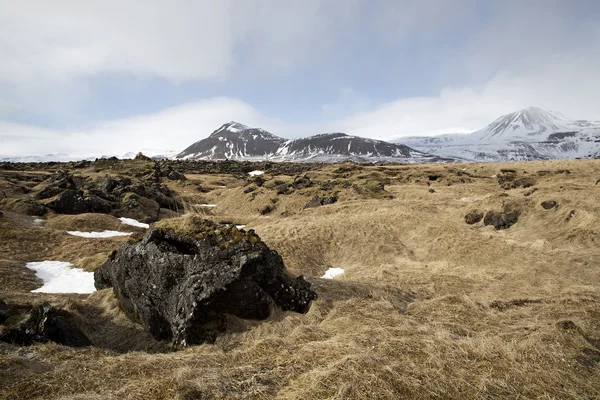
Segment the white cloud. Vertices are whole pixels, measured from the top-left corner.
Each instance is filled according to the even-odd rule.
[[[600,58],[594,53],[584,56],[580,54],[557,59],[553,63],[527,71],[520,71],[523,75],[500,73],[482,85],[459,88],[446,87],[437,96],[399,99],[380,106],[376,110],[356,114],[332,124],[339,130],[360,136],[367,136],[387,140],[414,135],[432,135],[446,133],[462,133],[482,128],[501,115],[531,106],[537,106],[558,111],[576,119],[600,120],[600,110],[597,106],[597,95],[600,91],[600,82],[597,72],[600,68]]]
[[[356,82],[349,81],[337,98],[322,107],[322,123],[285,123],[285,115],[270,115],[241,100],[224,97],[210,98],[169,108],[158,112],[90,124],[86,127],[55,130],[0,121],[0,153],[25,155],[62,152],[87,156],[133,152],[143,149],[180,150],[232,119],[282,135],[294,138],[333,130],[384,139],[479,129],[504,113],[532,105],[553,109],[576,118],[600,119],[598,104],[600,60],[600,27],[594,15],[595,2],[547,0],[484,2],[473,0],[393,0],[368,3],[357,0],[333,1],[231,0],[115,1],[22,0],[0,2],[0,119],[16,113],[51,116],[67,112],[76,115],[77,106],[89,96],[88,79],[104,74],[122,74],[151,84],[156,77],[181,86],[192,81],[208,80],[221,84],[234,74],[247,82],[261,78],[254,88],[259,94],[261,85],[277,84],[270,80],[273,74],[288,74],[287,79],[295,79],[293,72],[304,68],[304,81],[320,85],[329,75],[346,66],[359,71]],[[376,105],[378,87],[387,83],[374,78],[380,67],[407,66],[431,47],[445,53],[444,61],[426,71],[415,70],[411,76],[397,76],[398,81],[435,82],[438,93],[421,97],[405,97]],[[376,55],[362,65],[363,54]]]
[[[372,102],[366,95],[362,95],[352,88],[350,87],[343,87],[339,89],[338,97],[334,102],[322,105],[322,111],[327,118],[335,118],[344,117],[350,114],[366,111],[372,107]]]
[[[222,75],[231,61],[233,43],[230,13],[232,5],[230,1],[180,1],[178,6],[171,2],[153,1],[140,2],[128,1],[24,1],[4,3],[0,15],[0,43],[1,55],[0,74],[6,79],[22,83],[32,79],[46,78],[59,80],[109,71],[124,72],[140,75],[155,75],[176,81],[199,78],[214,78]]]
[[[600,57],[594,53],[588,56],[566,57],[522,75],[501,73],[482,85],[459,88],[445,88],[437,96],[404,98],[387,103],[368,111],[357,112],[345,117],[312,124],[291,124],[265,115],[243,101],[227,98],[213,98],[169,108],[156,113],[103,122],[86,129],[57,131],[23,125],[0,122],[1,154],[34,155],[60,152],[85,156],[120,154],[146,149],[179,151],[196,141],[205,137],[224,123],[234,119],[250,126],[261,127],[282,137],[297,137],[326,132],[340,131],[360,136],[389,140],[412,135],[428,135],[455,132],[464,132],[482,128],[500,115],[533,105],[556,110],[574,118],[600,119],[600,111],[597,107],[597,95],[600,91],[600,81],[596,78],[600,63]],[[352,90],[341,90],[341,98],[360,99],[361,95]],[[568,75],[576,76],[577,80],[565,79]]]
[[[250,125],[277,129],[280,124],[262,115],[249,105],[241,101],[227,98],[214,98],[169,108],[155,113],[135,116],[127,118],[103,122],[84,128],[64,130],[45,129],[21,124],[9,123],[0,121],[0,138],[2,142],[1,155],[42,155],[52,153],[65,153],[84,158],[105,155],[121,155],[128,152],[136,152],[144,149],[159,152],[171,150],[181,150],[196,141],[206,136],[223,124],[231,120],[242,121]]]

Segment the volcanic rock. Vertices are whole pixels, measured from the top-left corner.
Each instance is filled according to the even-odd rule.
[[[128,193],[123,197],[122,204],[122,214],[127,217],[135,219],[139,221],[148,223],[156,221],[159,217],[160,207],[156,201],[133,193]]]
[[[97,289],[113,287],[123,309],[134,318],[142,321],[150,333],[158,340],[171,340],[174,347],[214,341],[218,333],[224,329],[223,322],[230,315],[245,319],[262,320],[268,317],[273,302],[286,311],[306,313],[317,294],[310,289],[310,284],[301,276],[294,279],[287,275],[281,256],[267,247],[253,231],[242,232],[233,226],[225,226],[192,217],[163,221],[165,228],[151,229],[140,241],[124,243],[95,274],[95,284]],[[186,225],[186,234],[180,231]]]
[[[187,180],[187,179],[184,174],[174,170],[173,170],[168,173],[167,178],[170,180],[176,180],[183,181]]]
[[[141,161],[151,161],[153,160],[149,157],[145,155],[141,152],[138,152],[135,157],[134,160]]]
[[[86,203],[82,192],[80,191],[68,189],[62,192],[49,201],[45,203],[45,206],[60,214],[79,214],[89,212],[89,204]]]
[[[94,195],[91,195],[84,199],[88,212],[97,213],[109,213],[112,211],[112,207],[111,203],[106,200]]]
[[[48,303],[44,302],[31,310],[28,317],[14,326],[4,330],[0,337],[0,341],[12,343],[19,345],[31,345],[35,343],[43,343],[51,341],[60,344],[73,347],[81,347],[88,346],[92,344],[87,337],[72,320],[71,316],[68,312],[55,308]],[[7,313],[11,310],[4,310]]]
[[[521,187],[526,188],[533,186],[536,182],[534,178],[528,177],[519,177],[515,170],[503,169],[497,177],[498,184],[505,190],[513,189]]]
[[[336,196],[326,197],[315,196],[310,200],[308,201],[304,207],[305,209],[307,208],[311,208],[332,204],[338,201]]]
[[[307,188],[312,186],[313,184],[310,178],[306,175],[302,176],[296,176],[293,181],[292,186],[296,189],[302,189]]]
[[[484,218],[484,226],[491,225],[497,230],[508,229],[517,222],[520,214],[520,212],[515,206],[509,205],[505,205],[502,211],[488,211]]]
[[[547,210],[551,209],[557,206],[557,202],[555,201],[543,201],[541,204],[542,207]]]
[[[84,178],[74,177],[66,171],[59,171],[59,172],[46,181],[43,188],[38,192],[37,197],[39,199],[45,199],[53,197],[59,194],[65,190],[71,190],[78,191],[85,182]]]

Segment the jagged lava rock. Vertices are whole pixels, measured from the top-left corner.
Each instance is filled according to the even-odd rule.
[[[47,301],[33,308],[26,319],[7,329],[0,335],[0,341],[22,345],[31,345],[35,343],[45,343],[51,341],[60,344],[73,347],[83,347],[93,345],[87,337],[72,320],[71,314],[64,310],[58,309],[52,306]],[[3,312],[6,317],[11,313],[10,307],[3,303]]]
[[[175,347],[214,341],[218,333],[224,329],[222,325],[228,314],[244,319],[262,320],[269,317],[272,301],[284,310],[306,313],[317,294],[310,289],[310,284],[301,276],[293,279],[286,273],[282,258],[278,253],[269,249],[252,230],[247,233],[232,226],[219,225],[208,220],[192,221],[192,230],[182,234],[181,229],[163,228],[150,230],[140,241],[124,243],[95,274],[95,284],[97,289],[112,287],[119,299],[122,307],[132,318],[141,320],[153,336],[159,340],[171,340]],[[189,224],[189,219],[179,218],[167,221],[181,220],[180,224]],[[178,222],[169,222],[173,227]]]

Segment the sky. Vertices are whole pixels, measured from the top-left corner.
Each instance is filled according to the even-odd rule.
[[[143,150],[149,153],[181,150],[232,120],[267,130],[282,137],[294,138],[327,132],[338,132],[393,141],[402,137],[468,132],[480,129],[501,115],[530,106],[548,108],[578,119],[600,119],[600,2],[596,0],[327,0],[148,0],[144,1],[80,0],[0,0],[0,155],[35,155],[58,153],[87,156],[121,154]]]

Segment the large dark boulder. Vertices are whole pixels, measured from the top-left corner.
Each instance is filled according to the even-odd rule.
[[[132,179],[125,177],[108,177],[102,181],[99,185],[100,189],[105,193],[110,195],[114,195],[118,196],[124,193],[126,187],[132,184]]]
[[[120,213],[125,217],[133,218],[139,221],[148,223],[156,221],[159,217],[160,210],[160,206],[156,201],[133,193],[126,193],[122,200],[121,205]]]
[[[90,195],[84,199],[88,212],[97,213],[110,213],[113,207],[110,202],[98,196]]]
[[[47,207],[60,214],[79,214],[89,212],[89,206],[86,202],[83,194],[81,191],[71,190],[65,190],[54,198],[46,203],[45,204]]]
[[[92,344],[87,337],[72,320],[71,315],[66,311],[55,308],[46,302],[33,308],[27,316],[15,325],[3,330],[0,336],[0,341],[11,343],[24,346],[36,343],[43,343],[51,341],[60,344],[73,347],[81,347],[88,346]],[[8,306],[4,312],[9,316]]]
[[[191,222],[192,229],[184,234],[170,228],[152,229],[139,241],[124,243],[95,274],[95,284],[97,289],[113,287],[122,307],[132,318],[142,321],[152,335],[159,340],[171,340],[175,347],[214,341],[218,333],[224,329],[223,322],[231,315],[244,319],[261,320],[268,317],[273,302],[286,311],[307,312],[316,295],[310,288],[310,284],[302,277],[292,278],[286,273],[282,258],[278,253],[269,249],[252,230],[247,233],[232,226],[219,225],[205,220]],[[189,220],[179,219],[172,221],[173,226],[190,224]]]

